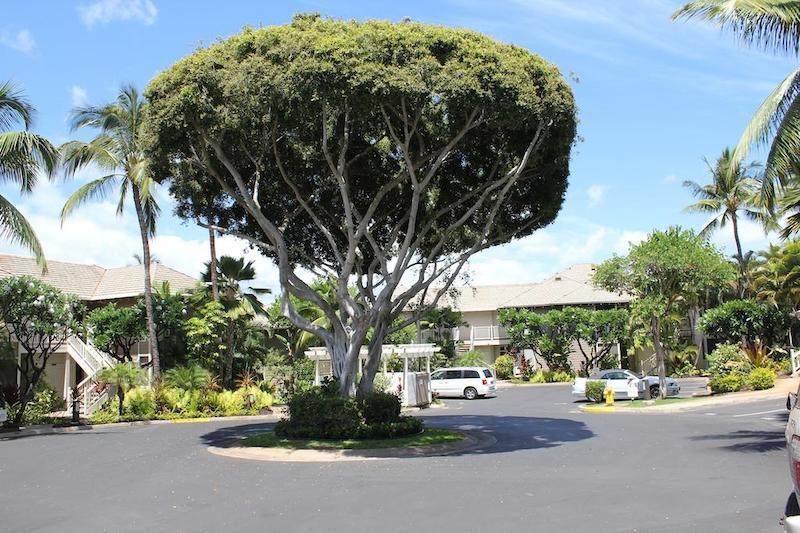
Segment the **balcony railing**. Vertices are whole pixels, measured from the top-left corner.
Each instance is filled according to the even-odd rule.
[[[464,326],[452,329],[453,340],[464,342],[495,341],[507,340],[508,336],[506,330],[501,326],[489,325],[491,326]]]

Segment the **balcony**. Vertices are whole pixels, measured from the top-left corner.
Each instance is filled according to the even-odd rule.
[[[509,338],[505,329],[500,326],[491,325],[489,326],[464,326],[457,328],[453,328],[452,333],[454,341],[472,345],[499,345],[508,344]]]

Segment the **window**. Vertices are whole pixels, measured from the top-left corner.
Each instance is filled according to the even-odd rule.
[[[439,371],[438,372],[434,372],[431,376],[431,380],[439,380],[443,379],[444,373],[445,372]]]
[[[462,375],[461,377],[462,372],[459,370],[446,370],[444,379],[461,379]]]
[[[486,378],[490,378],[493,377],[491,371],[488,369],[483,369],[483,373]]]
[[[478,371],[472,370],[465,370],[464,373],[464,378],[480,378]]]

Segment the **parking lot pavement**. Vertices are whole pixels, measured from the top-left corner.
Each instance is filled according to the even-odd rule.
[[[577,412],[567,386],[510,388],[499,391],[498,397],[471,401],[446,399],[447,408],[418,412],[431,425],[478,429],[492,434],[498,442],[489,448],[447,457],[322,464],[252,462],[215,456],[205,451],[208,445],[272,427],[267,423],[212,421],[208,423],[112,428],[0,441],[0,506],[3,510],[1,531],[215,531],[234,529],[280,531],[406,532],[410,526],[421,531],[641,531],[688,532],[739,531],[758,532],[781,531],[777,523],[790,488],[781,423],[752,413],[777,409],[780,405],[750,403],[745,410],[661,415],[596,415]]]

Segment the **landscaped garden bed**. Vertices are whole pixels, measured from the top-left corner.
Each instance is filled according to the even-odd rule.
[[[340,439],[336,440],[322,439],[297,439],[280,437],[273,432],[269,432],[244,438],[239,444],[246,447],[264,447],[298,449],[314,449],[318,450],[335,449],[379,449],[403,447],[419,447],[459,442],[464,439],[464,434],[458,431],[438,428],[427,428],[416,434],[393,438],[383,439]]]

